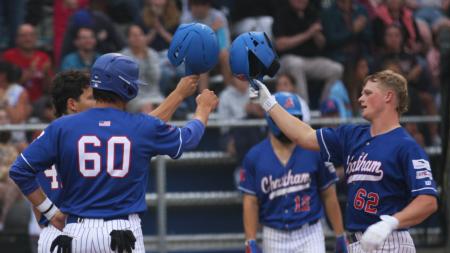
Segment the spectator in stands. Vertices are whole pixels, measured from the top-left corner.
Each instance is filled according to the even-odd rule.
[[[328,85],[334,81],[342,77],[343,69],[342,65],[329,59],[322,57],[323,49],[326,43],[325,38],[322,32],[322,26],[320,22],[318,10],[314,8],[312,3],[308,0],[289,0],[289,5],[279,9],[275,17],[272,28],[275,41],[275,46],[280,55],[281,70],[290,74],[295,77],[296,81],[297,91],[305,100],[309,102],[308,87],[308,80],[313,79],[323,81]]]
[[[403,36],[400,27],[393,25],[386,28],[384,39],[384,47],[382,53],[377,61],[379,66],[383,65],[387,62],[397,62],[400,68],[401,74],[403,74],[408,81],[410,89],[416,90],[420,100],[420,103],[427,115],[437,115],[438,113],[431,91],[432,91],[430,74],[427,68],[420,64],[417,55],[411,54],[404,51],[403,44]],[[430,137],[433,144],[440,145],[441,141],[438,130],[438,126],[434,123],[430,123],[429,126]]]
[[[95,51],[96,43],[95,33],[93,29],[89,27],[79,27],[77,31],[77,35],[74,42],[73,42],[77,51],[68,54],[64,58],[61,65],[61,71],[70,70],[86,70],[90,69],[92,65],[95,61],[100,55]]]
[[[386,28],[392,25],[396,25],[400,27],[403,35],[406,51],[414,53],[420,53],[425,51],[425,47],[412,13],[405,5],[404,0],[389,0],[379,5],[376,12],[377,16],[373,22],[373,38],[377,48],[383,48],[383,43],[384,35]]]
[[[275,86],[275,92],[285,92],[296,93],[296,88],[295,84],[296,82],[294,77],[288,73],[278,73],[277,76]],[[311,118],[310,108],[309,108],[308,104],[304,99],[299,96],[299,100],[301,105],[303,117],[304,122],[309,122]]]
[[[4,224],[9,211],[15,201],[22,196],[18,189],[9,177],[9,169],[14,161],[13,157],[16,157],[19,153],[11,143],[10,141],[11,137],[11,132],[0,132],[0,200],[2,208],[0,210],[0,231],[4,230]],[[0,107],[0,125],[3,125],[11,123],[9,119],[8,114],[6,110]]]
[[[280,5],[280,1],[272,0],[259,0],[256,5],[254,0],[241,0],[237,2],[234,2],[234,6],[231,10],[231,16],[230,20],[233,25],[232,28],[232,35],[236,37],[242,33],[253,31],[262,31],[266,33],[270,39],[272,36],[272,28],[273,18],[279,5]]]
[[[433,41],[433,34],[437,35],[440,30],[445,28],[450,30],[450,19],[445,15],[444,10],[448,9],[450,5],[450,0],[406,0],[406,5],[414,11],[414,15],[416,19],[419,30],[423,39],[425,43],[427,43],[428,48],[432,47]]]
[[[29,24],[22,24],[18,29],[16,41],[16,47],[5,51],[3,55],[3,59],[21,68],[22,74],[19,82],[23,85],[27,91],[31,102],[34,102],[40,98],[47,90],[53,75],[52,70],[52,66],[50,58],[46,53],[37,49],[37,35],[34,27]]]
[[[68,24],[69,18],[78,10],[82,8],[86,8],[89,0],[54,0],[53,3],[53,60],[55,66],[60,66],[61,55],[61,51],[64,37]]]
[[[20,76],[20,71],[12,64],[4,61],[0,61],[0,108],[6,112],[10,123],[17,124],[26,123],[31,112],[31,108],[27,92],[21,85],[17,84],[18,79]],[[25,147],[27,144],[26,136],[24,131],[13,131],[11,134],[11,143],[15,144],[19,150]]]
[[[161,91],[164,95],[168,95],[175,87],[179,78],[181,78],[184,72],[184,66],[174,67],[169,61],[167,57],[167,52],[173,35],[180,23],[180,19],[181,13],[174,0],[146,0],[142,11],[140,23],[144,30],[149,48],[150,47],[158,52],[161,73],[160,84]]]
[[[148,85],[141,86],[137,97],[131,101],[128,105],[130,111],[137,111],[149,113],[152,109],[153,104],[159,104],[164,99],[160,91],[159,85],[160,77],[159,57],[157,52],[147,46],[145,35],[140,26],[136,25],[131,25],[128,30],[128,47],[122,50],[121,53],[135,59],[139,64],[139,79]]]
[[[359,115],[360,103],[359,105],[358,99],[361,95],[362,87],[363,82],[365,78],[369,73],[369,63],[368,58],[363,56],[359,56],[355,61],[355,67],[349,67],[345,68],[343,81],[348,91],[352,110],[354,115]]]
[[[249,85],[248,81],[243,81],[236,78],[235,79],[232,85],[228,85],[222,92],[219,97],[218,114],[218,119],[223,120],[241,120],[253,118],[264,118],[264,111],[259,105],[250,102],[249,95]],[[234,127],[230,129],[226,128],[222,129],[222,133],[224,137],[227,151],[231,154],[236,156],[239,165],[243,158],[243,157],[250,148],[264,137],[264,134],[259,127]]]
[[[77,51],[73,43],[77,35],[77,32],[80,27],[90,27],[95,31],[95,35],[97,42],[97,46],[96,50],[101,54],[120,51],[125,46],[125,41],[122,35],[118,32],[111,19],[103,13],[94,9],[90,6],[87,8],[81,9],[74,13],[69,22],[69,25],[65,34],[62,48],[61,57],[63,57],[72,52]]]
[[[209,26],[214,30],[217,37],[220,52],[219,53],[219,60],[220,72],[223,77],[223,81],[225,85],[232,84],[233,80],[229,64],[229,54],[228,49],[230,45],[230,34],[227,19],[222,12],[212,7],[212,0],[189,0],[189,12],[182,19],[182,23],[187,23],[196,22],[205,24]],[[208,88],[208,74],[202,74],[199,84],[199,91]]]
[[[18,28],[24,21],[25,16],[26,12],[26,0],[2,0],[0,3],[0,52],[2,49],[14,47],[14,40],[16,37],[16,33]]]
[[[367,11],[370,21],[371,21],[376,18],[376,11],[378,7],[383,1],[384,0],[356,0],[355,2],[363,6]]]
[[[321,17],[323,27],[323,31],[326,38],[326,51],[328,56],[335,61],[339,62],[346,67],[352,67],[358,55],[369,55],[371,51],[372,33],[368,13],[364,7],[350,0],[337,0],[330,8],[323,10]]]

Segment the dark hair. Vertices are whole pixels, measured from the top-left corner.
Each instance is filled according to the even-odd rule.
[[[9,84],[10,83],[17,82],[19,79],[21,75],[21,72],[19,68],[12,64],[8,62],[2,60],[1,62],[0,60],[0,73],[4,73]]]
[[[279,78],[283,76],[284,76],[290,81],[293,86],[296,86],[296,80],[294,76],[287,72],[280,72],[282,73],[278,73],[277,76],[277,82]]]
[[[212,5],[213,1],[211,0],[189,0],[188,2],[189,6],[194,5]]]
[[[74,70],[70,70],[58,74],[54,79],[52,83],[52,102],[55,108],[55,116],[59,117],[67,113],[67,100],[70,98],[74,99],[78,101],[79,98],[82,94],[84,89],[89,88],[90,79],[89,75],[86,71]]]
[[[101,102],[112,103],[116,103],[120,101],[122,102],[126,102],[121,97],[114,93],[110,91],[102,90],[93,88],[93,96],[96,101]]]

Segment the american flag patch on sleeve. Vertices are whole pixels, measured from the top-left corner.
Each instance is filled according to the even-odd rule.
[[[111,125],[111,121],[99,121],[99,124],[97,124],[101,127],[110,127]]]

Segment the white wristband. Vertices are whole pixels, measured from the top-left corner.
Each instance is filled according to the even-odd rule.
[[[381,214],[380,219],[386,222],[390,225],[393,230],[397,229],[399,225],[399,220],[393,216],[387,215],[382,215]]]
[[[263,100],[262,106],[265,111],[268,112],[277,104],[277,102],[274,96],[271,96],[268,98],[264,101]]]
[[[43,215],[49,220],[54,216],[59,209],[52,203],[50,199],[46,198],[41,204],[36,207],[41,213]]]

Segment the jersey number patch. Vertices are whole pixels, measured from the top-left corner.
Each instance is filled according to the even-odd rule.
[[[363,210],[368,213],[375,214],[377,213],[377,207],[379,203],[379,197],[377,193],[371,192],[367,193],[366,189],[360,188],[355,195],[354,203],[353,204],[355,209],[358,210]]]
[[[303,195],[301,198],[298,194],[295,198],[295,207],[294,211],[297,212],[301,212],[310,211],[310,196],[308,195]]]
[[[54,190],[59,189],[59,183],[57,179],[57,171],[55,165],[52,165],[49,169],[45,170],[44,173],[46,177],[51,178],[51,189]]]
[[[122,178],[128,174],[130,165],[131,143],[127,137],[123,136],[113,136],[107,141],[106,152],[106,163],[107,172],[111,177]],[[85,177],[91,178],[98,176],[101,170],[101,162],[102,160],[100,154],[96,152],[86,152],[86,145],[91,145],[95,147],[100,147],[103,145],[97,136],[82,136],[78,142],[78,150],[79,172]],[[116,157],[115,156],[115,149],[117,145],[121,145],[123,150],[121,160],[122,161],[120,167],[114,167]]]

